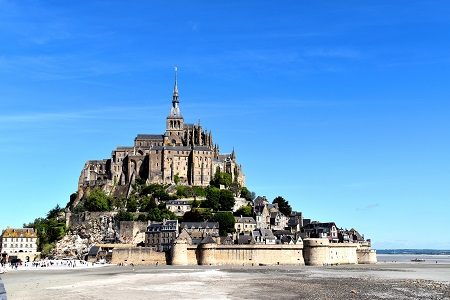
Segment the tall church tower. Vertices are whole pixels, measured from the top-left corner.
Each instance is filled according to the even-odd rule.
[[[169,116],[166,119],[166,135],[165,144],[176,146],[174,145],[180,146],[182,145],[182,141],[184,129],[184,119],[181,114],[179,106],[179,99],[177,79],[177,69],[175,66],[175,80],[172,99],[172,105]]]

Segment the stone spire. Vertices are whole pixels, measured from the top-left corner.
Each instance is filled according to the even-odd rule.
[[[177,79],[177,67],[175,67],[175,79],[173,92],[172,105],[170,113],[170,117],[181,117],[181,115],[179,107],[179,97]]]

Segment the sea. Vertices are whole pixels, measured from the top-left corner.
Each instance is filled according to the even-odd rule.
[[[379,263],[403,263],[426,264],[450,264],[450,250],[423,249],[378,249],[377,252],[377,259]]]

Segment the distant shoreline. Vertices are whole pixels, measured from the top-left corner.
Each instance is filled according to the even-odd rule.
[[[395,255],[404,254],[427,255],[450,255],[450,250],[427,249],[376,249],[378,255],[379,254],[397,254]]]

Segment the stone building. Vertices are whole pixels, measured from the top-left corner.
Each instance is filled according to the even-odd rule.
[[[20,229],[8,228],[2,232],[1,239],[1,249],[0,253],[7,254],[10,260],[15,258],[19,259],[23,261],[33,261],[38,254],[37,249],[37,234],[33,228],[22,228]]]
[[[191,211],[191,206],[190,201],[178,200],[167,200],[165,204],[167,209],[174,213],[175,215],[179,217],[183,216],[186,212]]]
[[[331,242],[339,242],[338,232],[338,228],[334,222],[328,222],[324,223],[318,222],[313,222],[306,225],[302,228],[302,235],[306,238],[326,238]]]
[[[165,251],[169,250],[173,241],[177,238],[178,234],[178,220],[163,220],[163,222],[153,222],[148,225],[146,235],[145,246],[154,248],[158,251]]]
[[[255,219],[252,217],[245,217],[239,216],[241,217],[235,217],[235,230],[237,234],[241,234],[241,233],[245,234],[249,234],[255,230],[257,225]]]
[[[194,186],[207,186],[215,174],[216,170],[229,173],[232,177],[233,181],[237,181],[241,186],[245,186],[245,179],[241,166],[237,163],[235,151],[229,154],[220,154],[218,145],[214,143],[211,131],[207,131],[199,124],[186,123],[180,109],[177,77],[175,73],[175,81],[172,98],[172,103],[169,114],[166,119],[166,131],[161,134],[138,134],[134,141],[134,145],[129,147],[119,147],[112,151],[111,159],[91,160],[86,162],[79,179],[78,190],[78,197],[81,198],[87,187],[100,187],[107,192],[119,196],[128,196],[131,185],[138,178],[148,183],[167,184],[177,183]]]
[[[180,225],[180,231],[184,231],[191,237],[192,244],[196,245],[200,243],[202,240],[208,236],[215,238],[219,237],[219,222],[181,222]]]
[[[256,223],[256,227],[259,228],[268,229],[270,226],[270,212],[268,207],[269,203],[265,196],[258,196],[254,201],[254,212]]]

